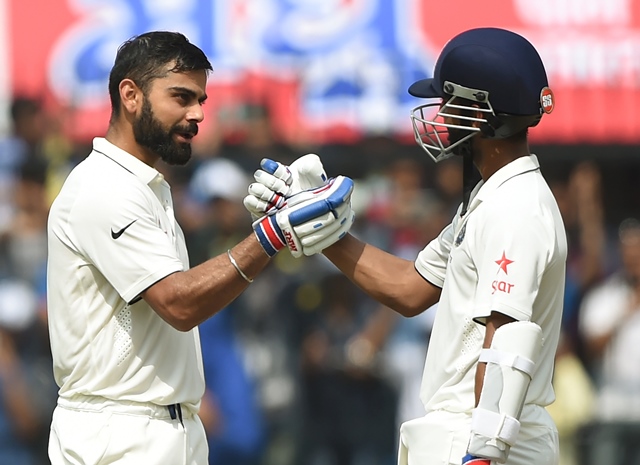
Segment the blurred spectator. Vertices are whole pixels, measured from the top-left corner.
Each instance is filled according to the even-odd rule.
[[[261,412],[259,408],[254,382],[246,371],[242,354],[233,324],[233,310],[233,304],[200,325],[200,330],[206,387],[200,411],[200,416],[207,432],[209,447],[209,465],[257,465],[261,463],[265,436]]]
[[[0,463],[15,465],[37,465],[48,463],[47,449],[48,429],[54,404],[56,391],[53,387],[51,371],[51,360],[47,357],[48,349],[48,340],[46,336],[46,328],[38,318],[37,311],[38,301],[34,290],[28,283],[14,279],[0,280]]]
[[[354,194],[366,204],[361,207],[364,211],[356,226],[361,236],[366,236],[367,242],[373,243],[395,255],[411,260],[431,240],[437,236],[450,220],[448,205],[434,188],[427,188],[424,165],[414,158],[398,155],[387,171],[368,180],[365,194]],[[411,319],[402,318],[387,308],[382,307],[379,311],[387,316],[373,316],[371,325],[377,320],[386,319],[387,332],[382,349],[387,371],[398,393],[398,407],[396,417],[397,432],[402,422],[425,415],[424,407],[418,396],[424,363],[436,307]],[[462,184],[461,174],[453,163],[438,171],[457,186]],[[456,200],[447,197],[447,201],[461,203],[461,190],[457,187],[448,191],[452,195],[458,194]],[[457,180],[456,173],[460,176]]]
[[[636,369],[640,364],[640,346],[637,342],[640,337],[640,222],[635,219],[627,219],[621,223],[619,231],[619,243],[623,267],[602,283],[587,293],[583,301],[580,314],[580,328],[584,336],[589,354],[596,367],[595,371],[598,390],[598,417],[604,420],[627,420],[640,421],[640,371]]]
[[[248,212],[243,207],[242,200],[247,193],[250,178],[235,161],[226,158],[216,157],[205,161],[197,167],[190,181],[188,189],[191,198],[195,200],[198,210],[189,209],[196,216],[189,221],[191,231],[187,237],[190,253],[190,261],[195,265],[226,250],[237,243],[239,239],[244,238],[251,223],[251,218]]]
[[[11,229],[15,212],[15,187],[20,174],[20,169],[27,160],[42,160],[40,143],[44,135],[45,125],[44,113],[38,100],[24,97],[16,97],[12,102],[10,112],[12,126],[10,135],[0,140],[0,238]]]
[[[35,158],[42,157],[42,145],[46,132],[46,114],[39,99],[18,96],[12,101],[11,108],[11,117],[14,140],[18,148],[24,158]]]
[[[299,398],[296,361],[298,346],[295,335],[299,330],[293,295],[288,293],[281,299],[283,289],[291,289],[314,273],[313,260],[308,258],[294,259],[286,251],[274,259],[269,273],[260,276],[228,309],[212,318],[211,326],[206,322],[201,328],[208,391],[203,402],[203,416],[212,420],[209,426],[212,464],[221,462],[244,464],[256,459],[255,452],[261,452],[261,465],[287,465],[293,463],[298,432],[299,413],[297,409]],[[188,189],[191,205],[191,231],[185,231],[192,264],[198,263],[236,243],[240,234],[243,238],[251,223],[251,217],[242,204],[242,200],[252,179],[236,160],[228,157],[219,155],[202,161],[192,175]],[[214,448],[221,452],[235,448],[235,459],[230,461],[228,453],[219,457],[214,455]],[[245,428],[234,437],[219,428],[226,423],[228,429]],[[233,333],[221,338],[213,334],[223,328]],[[221,366],[215,367],[223,350],[228,354]],[[225,406],[221,402],[241,402],[245,405]],[[239,383],[232,394],[234,383]],[[245,437],[244,445],[238,440]]]
[[[622,261],[622,268],[586,294],[580,310],[580,329],[585,339],[587,352],[593,362],[597,388],[596,423],[589,431],[588,439],[584,442],[589,445],[587,454],[592,463],[607,463],[613,465],[625,463],[640,463],[640,447],[635,436],[630,437],[618,434],[625,430],[640,431],[640,346],[637,342],[640,338],[640,222],[635,219],[627,219],[621,223],[619,230],[619,244]]]
[[[581,429],[594,417],[595,390],[590,373],[589,355],[585,353],[583,337],[579,330],[580,306],[585,293],[608,274],[612,260],[608,259],[607,234],[603,207],[602,180],[599,167],[593,161],[583,161],[572,167],[567,180],[554,180],[550,184],[563,218],[568,238],[568,253],[561,337],[556,357],[553,384],[557,399],[548,409],[558,427],[560,443],[561,465],[576,465],[579,461]]]
[[[366,235],[366,240],[383,249],[404,256],[422,248],[427,242],[435,237],[450,218],[444,212],[443,205],[435,194],[433,189],[428,189],[425,183],[424,166],[414,159],[399,155],[383,173],[374,173],[368,177],[363,187],[364,193],[354,193],[354,203],[360,203],[356,207],[364,212],[355,226],[360,235]]]
[[[46,165],[37,159],[31,157],[21,165],[16,183],[14,194],[14,212],[10,227],[3,239],[6,254],[5,258],[12,275],[25,280],[35,285],[38,277],[46,265],[47,253],[47,247],[46,226],[48,210],[45,185],[46,175]]]
[[[445,206],[448,219],[452,218],[455,214],[462,200],[462,188],[463,184],[462,181],[463,177],[461,160],[456,157],[452,157],[436,164],[435,168],[435,188]]]
[[[321,287],[323,303],[307,330],[302,343],[302,377],[303,395],[302,406],[304,414],[303,437],[298,463],[313,465],[373,465],[392,464],[395,460],[395,393],[380,371],[380,361],[377,357],[370,338],[373,334],[366,334],[366,311],[359,300],[357,291],[347,278],[341,275],[332,274],[324,279]]]
[[[290,163],[300,155],[293,151],[291,147],[280,138],[273,125],[273,120],[270,116],[270,108],[265,104],[256,103],[242,105],[226,109],[226,114],[222,112],[219,116],[221,123],[226,127],[222,147],[220,147],[220,153],[238,163],[247,173],[252,173],[259,168],[260,161],[264,158],[269,158],[286,164]]]
[[[578,465],[583,463],[578,457],[578,453],[581,446],[581,430],[593,419],[594,409],[595,391],[593,383],[581,359],[577,356],[563,331],[556,356],[553,384],[556,399],[547,409],[557,425],[560,444],[560,458],[559,465]]]
[[[244,364],[243,350],[237,337],[234,322],[236,308],[242,306],[242,297],[231,305],[200,325],[200,330],[206,386],[200,413],[209,441],[209,465],[256,465],[260,463],[265,433],[254,383]],[[241,203],[250,180],[236,162],[223,158],[213,158],[205,161],[195,170],[188,187],[188,192],[200,208],[198,218],[190,223],[195,226],[187,238],[192,266],[200,263],[227,250],[245,236],[251,218]]]
[[[69,135],[69,127],[74,116],[74,107],[56,108],[55,114],[47,114],[47,129],[42,142],[43,157],[47,162],[46,193],[47,205],[51,204],[59,192],[71,169],[78,163],[90,152],[89,141],[87,141],[87,146],[79,142],[73,142]]]
[[[579,310],[583,294],[610,273],[614,262],[610,257],[612,256],[605,223],[600,168],[592,161],[582,161],[571,170],[567,181],[556,181],[551,183],[552,190],[560,208],[568,238],[568,253],[563,318],[563,329],[566,345],[584,360],[583,346],[580,333],[578,329]]]

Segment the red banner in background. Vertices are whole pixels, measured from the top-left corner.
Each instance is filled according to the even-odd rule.
[[[418,102],[405,92],[411,81],[430,75],[438,52],[450,37],[465,29],[481,26],[503,27],[522,34],[534,43],[543,57],[557,106],[531,133],[534,143],[640,143],[640,2],[629,0],[451,0],[443,3],[426,0],[344,0],[340,2],[292,2],[284,0],[202,0],[150,2],[141,0],[27,0],[8,2],[10,71],[13,94],[42,95],[75,137],[85,139],[105,132],[109,114],[106,80],[118,45],[133,35],[152,29],[180,30],[205,50],[216,70],[210,79],[206,126],[221,127],[246,102],[267,105],[276,130],[288,140],[351,141],[366,133],[411,134],[409,112]]]

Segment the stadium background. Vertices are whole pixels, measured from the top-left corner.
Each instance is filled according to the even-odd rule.
[[[596,420],[600,359],[591,353],[579,326],[581,297],[621,268],[616,230],[623,219],[640,216],[640,2],[633,0],[454,0],[443,2],[423,0],[0,0],[0,165],[6,188],[1,211],[0,330],[13,337],[30,396],[46,398],[37,389],[52,390],[46,379],[46,353],[41,324],[46,321],[42,275],[44,222],[47,206],[69,169],[86,155],[92,137],[104,134],[110,114],[106,84],[117,46],[131,36],[151,29],[181,30],[205,51],[216,69],[209,82],[206,112],[192,166],[178,170],[163,168],[173,184],[180,221],[186,229],[194,263],[208,258],[248,231],[248,216],[237,210],[250,175],[264,155],[288,162],[307,151],[321,154],[330,175],[345,174],[357,179],[358,235],[408,258],[434,235],[458,197],[459,166],[454,161],[437,167],[413,144],[409,112],[418,103],[405,92],[410,83],[431,73],[437,54],[449,37],[472,26],[506,27],[529,38],[541,52],[556,99],[556,110],[531,131],[532,148],[565,208],[572,249],[566,323],[568,371],[568,385],[585,396],[581,404],[559,396],[556,411],[566,445],[563,465],[593,460],[594,436],[605,427]],[[202,331],[210,336],[205,348],[211,401],[206,406],[211,426],[212,464],[393,464],[395,433],[399,419],[420,415],[415,388],[428,338],[430,318],[400,323],[338,279],[323,259],[295,262],[284,256],[236,303]],[[0,408],[0,430],[12,432],[12,444],[42,452],[49,405],[46,401],[31,414],[32,426],[16,428],[16,409]],[[35,148],[21,159],[11,141],[19,138],[10,111],[18,98],[32,99],[38,106],[32,125],[43,124]],[[629,457],[624,435],[618,432],[620,457]],[[36,315],[23,321],[16,327],[16,311]],[[22,292],[33,300],[33,305],[15,304]],[[630,434],[639,416],[619,430]],[[632,388],[640,398],[640,374]],[[12,388],[0,389],[6,402]],[[398,367],[407,356],[413,363]]]

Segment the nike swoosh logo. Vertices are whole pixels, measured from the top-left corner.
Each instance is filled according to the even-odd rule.
[[[115,233],[112,228],[111,231],[111,235],[113,239],[118,239],[125,231],[128,228],[134,223],[138,220],[136,219]]]

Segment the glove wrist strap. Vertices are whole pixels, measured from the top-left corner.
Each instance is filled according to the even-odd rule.
[[[269,257],[273,257],[276,253],[287,245],[283,232],[276,222],[276,215],[266,216],[254,223],[254,231],[258,240]]]

